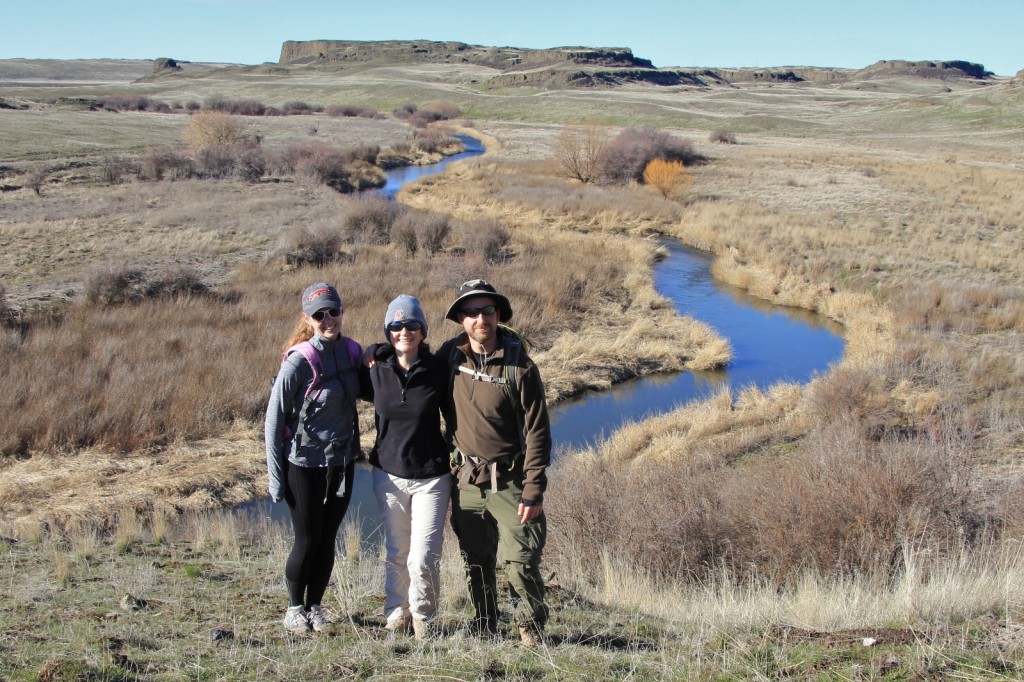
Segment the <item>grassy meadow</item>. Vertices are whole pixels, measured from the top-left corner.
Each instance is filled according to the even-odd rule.
[[[1004,79],[984,86],[918,80],[699,88],[639,87],[558,91],[488,88],[483,67],[399,66],[341,74],[304,67],[226,67],[130,82],[93,64],[82,76],[11,75],[1,63],[0,154],[0,277],[4,325],[0,342],[0,521],[2,575],[0,679],[238,679],[348,676],[363,679],[1016,679],[1024,665],[1021,458],[1024,447],[1024,86]],[[298,316],[294,299],[310,280],[333,281],[346,301],[345,332],[364,344],[377,341],[387,300],[401,292],[418,294],[437,343],[456,328],[440,319],[456,285],[481,274],[509,295],[554,401],[647,373],[719,366],[729,359],[729,344],[697,321],[679,318],[653,288],[651,272],[661,234],[715,253],[714,276],[775,304],[810,309],[845,325],[846,358],[812,383],[726,393],[623,428],[592,449],[569,453],[553,467],[545,505],[552,528],[545,563],[555,609],[548,647],[526,652],[507,639],[467,642],[454,634],[468,613],[452,541],[446,555],[442,639],[424,645],[381,635],[382,563],[378,546],[362,546],[349,526],[327,605],[343,622],[331,637],[289,639],[279,625],[288,528],[220,511],[260,495],[266,484],[259,420],[280,347]],[[403,146],[415,131],[389,112],[407,103],[449,103],[461,111],[456,125],[486,141],[488,152],[400,192],[406,224],[448,226],[443,249],[410,251],[407,230],[382,241],[356,230],[354,218],[380,209],[298,173],[270,172],[259,180],[103,178],[110,156],[134,159],[183,144],[189,113],[95,111],[82,99],[136,95],[182,104],[216,98],[374,107],[383,117],[241,116],[244,134],[272,151],[300,144]],[[693,184],[668,201],[650,187],[585,185],[560,177],[551,155],[564,124],[585,121],[611,128],[651,125],[691,142],[707,162],[687,169]],[[127,265],[150,279],[187,273],[192,293],[118,302],[95,293]],[[294,253],[326,239],[342,254],[321,266],[295,259]],[[735,144],[709,142],[723,129]]]

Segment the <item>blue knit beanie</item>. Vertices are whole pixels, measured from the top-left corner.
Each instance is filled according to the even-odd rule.
[[[391,323],[397,321],[401,322],[414,321],[419,322],[422,326],[424,338],[427,334],[427,323],[418,298],[403,293],[391,301],[387,309],[384,324],[385,338],[390,342],[391,338],[386,327]]]

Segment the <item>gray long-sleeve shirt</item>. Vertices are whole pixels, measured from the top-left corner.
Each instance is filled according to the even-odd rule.
[[[316,397],[307,408],[304,423],[300,424],[300,414],[307,391],[313,379],[313,369],[301,353],[293,352],[283,362],[272,389],[265,420],[265,436],[270,496],[276,502],[284,497],[286,462],[308,467],[341,466],[353,459],[359,436],[355,432],[356,401],[360,393],[359,367],[350,360],[348,345],[342,337],[332,341],[315,335],[309,342],[319,351],[321,370],[320,384],[310,394]]]

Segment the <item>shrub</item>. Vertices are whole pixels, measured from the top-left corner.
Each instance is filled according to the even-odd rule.
[[[151,147],[144,152],[140,159],[137,170],[139,177],[145,180],[162,180],[168,176],[172,179],[183,179],[191,177],[195,174],[194,164],[188,156],[179,150]]]
[[[305,115],[323,111],[323,107],[319,105],[311,105],[302,101],[291,101],[283,103],[282,108],[287,115]]]
[[[243,130],[242,123],[233,115],[219,111],[201,111],[191,117],[183,135],[191,153],[198,155],[201,151],[208,148],[230,146],[240,141],[243,137]]]
[[[29,173],[26,177],[24,184],[24,186],[34,191],[35,195],[41,195],[42,187],[48,182],[50,171],[45,168],[40,168]]]
[[[208,293],[209,289],[202,281],[198,271],[188,265],[175,265],[150,273],[140,266],[123,265],[96,269],[91,272],[86,281],[85,292],[86,301],[91,304],[108,306],[135,303],[148,299],[166,299],[192,295],[202,295]]]
[[[462,113],[457,105],[449,102],[438,102],[421,109],[410,112],[407,118],[410,123],[418,127],[425,127],[431,123],[438,121],[449,120],[456,118]]]
[[[644,169],[651,160],[657,158],[669,161],[677,161],[685,165],[693,165],[704,161],[704,157],[696,153],[689,141],[676,138],[665,132],[649,127],[625,129],[605,147],[601,165],[603,178],[611,182],[623,184],[633,181],[638,182],[642,181]]]
[[[688,188],[692,182],[692,176],[687,173],[682,163],[675,161],[668,161],[656,158],[651,160],[644,169],[643,178],[645,184],[654,188],[666,199]]]
[[[10,326],[17,320],[17,311],[11,307],[7,299],[6,290],[3,284],[0,284],[0,326]]]
[[[593,124],[564,127],[553,146],[553,155],[557,171],[561,177],[578,180],[585,184],[596,180],[600,173],[605,148],[608,143],[609,135],[607,128]]]
[[[219,101],[217,110],[220,111],[237,115],[258,116],[263,116],[266,112],[266,106],[258,100],[246,99],[239,100],[223,100]]]
[[[347,205],[343,211],[340,222],[343,235],[351,242],[367,244],[388,244],[391,240],[391,231],[396,222],[409,209],[378,194],[359,197]]]
[[[418,239],[416,227],[416,217],[411,213],[406,213],[401,216],[396,221],[391,230],[390,237],[391,242],[403,248],[408,255],[415,255],[418,249]]]
[[[421,252],[429,256],[436,254],[443,249],[451,229],[448,214],[432,213],[416,210],[407,210],[396,219],[391,231],[390,241],[405,248],[406,252],[411,255]]]
[[[341,248],[343,241],[342,236],[337,228],[322,226],[316,229],[310,229],[303,226],[295,226],[283,236],[285,251],[285,261],[290,264],[320,267],[339,260],[342,255]]]
[[[447,131],[436,129],[430,130],[421,130],[417,132],[412,143],[413,147],[427,153],[441,153],[450,148],[461,143]]]
[[[393,110],[393,116],[398,119],[403,120],[408,120],[418,109],[418,105],[411,103],[406,103]]]
[[[91,304],[106,305],[115,305],[141,301],[145,298],[145,293],[147,280],[145,272],[141,267],[124,265],[116,267],[96,269],[91,272],[86,280],[85,289],[86,301]]]
[[[713,143],[726,144],[737,144],[737,140],[735,134],[730,131],[720,129],[716,129],[711,132],[709,136],[709,141]]]
[[[104,158],[101,167],[101,176],[106,183],[111,185],[118,184],[122,181],[125,175],[136,171],[133,162],[127,158],[115,155],[109,155]]]
[[[235,158],[235,172],[241,179],[252,182],[258,181],[266,173],[267,163],[260,145],[243,143],[235,146],[234,150]]]
[[[237,159],[235,145],[210,145],[200,149],[196,155],[195,162],[197,170],[202,177],[218,179],[231,176],[235,170]]]
[[[381,114],[375,109],[369,106],[357,105],[335,105],[327,108],[326,112],[329,116],[336,117],[351,117],[374,118],[382,118]]]
[[[291,144],[278,158],[278,165],[282,170],[311,178],[341,192],[350,192],[383,185],[386,179],[382,171],[373,164],[379,151],[379,146],[365,145],[347,150],[320,143]]]
[[[479,219],[464,226],[463,231],[465,235],[464,243],[467,253],[478,257],[488,264],[494,264],[506,260],[508,256],[506,248],[510,241],[512,235],[495,219]]]
[[[430,256],[443,250],[446,241],[451,231],[450,221],[447,214],[429,213],[429,214],[418,214],[416,226],[419,248]]]

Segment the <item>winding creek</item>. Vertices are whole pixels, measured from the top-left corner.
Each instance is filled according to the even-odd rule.
[[[669,410],[727,387],[736,390],[752,385],[764,388],[782,381],[804,383],[842,358],[844,347],[841,326],[806,310],[771,305],[740,290],[714,281],[709,273],[713,255],[683,246],[676,240],[667,239],[662,242],[670,255],[655,265],[654,278],[657,291],[673,302],[677,312],[706,322],[733,345],[733,359],[726,368],[717,371],[654,375],[622,383],[609,390],[553,405],[551,413],[556,454],[592,444],[627,423]],[[379,533],[376,503],[371,490],[369,464],[359,463],[348,520],[358,519],[364,538],[373,540]],[[392,199],[402,185],[442,171],[449,163],[483,153],[483,147],[476,139],[460,136],[468,150],[434,165],[396,169],[388,173],[388,184],[378,190]],[[242,507],[245,511],[287,520],[287,507],[283,502],[273,505],[266,499]]]

